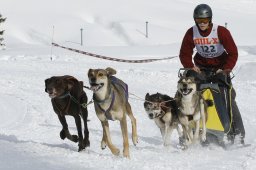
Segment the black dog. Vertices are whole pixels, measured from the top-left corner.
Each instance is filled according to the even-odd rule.
[[[64,140],[66,138],[74,142],[78,142],[79,147],[78,152],[86,148],[84,147],[90,146],[89,135],[87,124],[88,111],[86,106],[87,102],[87,96],[83,89],[83,82],[79,81],[75,78],[71,76],[66,75],[64,76],[54,76],[45,80],[45,92],[48,93],[52,103],[53,108],[58,117],[63,128],[60,132],[60,138]],[[71,135],[69,132],[65,116],[69,115],[74,117],[78,133],[78,135]],[[81,122],[80,116],[82,117],[84,124],[84,138],[83,138]]]

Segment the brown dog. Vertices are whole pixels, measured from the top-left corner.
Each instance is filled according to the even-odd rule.
[[[121,80],[111,75],[117,74],[115,70],[111,68],[106,69],[90,69],[88,72],[88,76],[90,84],[94,94],[93,95],[95,110],[98,117],[101,122],[103,129],[103,137],[101,143],[102,150],[106,148],[106,144],[110,148],[111,152],[115,155],[119,155],[120,151],[112,143],[110,136],[108,120],[119,120],[122,132],[123,140],[123,148],[124,146],[123,155],[129,158],[129,151],[128,134],[126,118],[126,112],[131,119],[132,127],[132,140],[134,145],[136,145],[138,141],[137,133],[136,120],[133,115],[130,105],[128,101],[128,86]]]
[[[83,89],[83,82],[79,81],[75,78],[71,76],[66,75],[64,76],[56,76],[49,78],[45,80],[45,92],[48,93],[52,103],[53,108],[58,117],[61,124],[63,128],[60,132],[60,138],[64,140],[66,137],[70,140],[74,142],[78,142],[79,149],[77,150],[80,151],[86,147],[90,145],[89,138],[89,133],[87,125],[87,121],[88,113],[86,105],[87,103],[87,96]],[[71,135],[69,131],[65,116],[69,115],[74,117],[78,133],[78,135]],[[83,138],[81,122],[80,115],[83,119],[84,125],[84,140]]]

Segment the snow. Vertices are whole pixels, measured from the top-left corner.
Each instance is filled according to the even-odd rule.
[[[110,0],[106,1],[94,0],[57,0],[53,1],[47,0],[42,1],[26,0],[21,1],[7,0],[0,0],[1,14],[8,19],[0,27],[5,29],[4,42],[7,46],[6,50],[0,51],[0,157],[0,170],[32,170],[49,169],[53,170],[84,169],[92,170],[111,169],[140,169],[145,170],[160,169],[221,170],[256,170],[256,119],[254,103],[256,99],[256,77],[254,72],[256,65],[256,51],[255,34],[256,0],[215,1],[205,0],[188,1],[180,0],[139,0]],[[178,59],[138,64],[122,63],[94,58],[51,46],[52,39],[61,45],[111,57],[129,59],[159,58],[178,55],[181,42],[186,30],[193,25],[192,13],[195,6],[200,3],[207,3],[212,7],[214,16],[213,21],[218,24],[223,25],[227,22],[227,26],[238,46],[239,52],[239,59],[234,71],[235,76],[233,83],[237,93],[236,99],[242,115],[246,131],[246,143],[251,143],[250,147],[226,150],[214,145],[207,147],[196,145],[183,152],[176,148],[178,134],[174,132],[171,139],[172,145],[164,147],[159,130],[153,121],[149,120],[144,110],[142,100],[147,92],[151,94],[158,92],[174,96],[176,89],[178,70],[182,67]],[[102,128],[92,105],[88,107],[90,120],[88,123],[90,135],[91,146],[83,152],[77,152],[77,144],[59,138],[61,126],[56,115],[53,111],[48,95],[44,91],[44,80],[55,75],[71,75],[83,81],[88,86],[87,71],[91,68],[105,68],[110,66],[117,70],[117,76],[125,81],[129,86],[130,92],[137,96],[130,95],[130,101],[138,126],[139,144],[134,147],[129,137],[131,159],[126,159],[121,156],[113,156],[109,149],[101,150],[100,143],[102,136]],[[118,148],[122,150],[122,137],[119,123],[110,121],[110,131],[113,142]],[[67,118],[71,133],[77,133],[72,116]],[[149,38],[145,38],[145,21],[149,21]],[[80,46],[80,28],[84,29],[84,45]],[[85,90],[89,99],[93,98],[91,91]],[[131,126],[128,120],[129,136],[131,136]]]

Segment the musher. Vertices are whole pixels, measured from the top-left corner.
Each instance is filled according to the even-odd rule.
[[[232,70],[236,64],[238,57],[238,52],[237,47],[229,31],[225,27],[217,25],[212,23],[212,11],[210,7],[206,4],[201,4],[196,6],[193,16],[195,23],[195,25],[188,29],[183,39],[180,51],[179,57],[182,64],[184,68],[189,68],[193,70],[198,73],[202,73],[205,70],[215,70],[215,73],[224,75],[227,79],[227,81],[231,84],[230,74]],[[232,130],[228,133],[228,137],[234,139],[235,136],[239,136],[239,139],[243,145],[244,143],[245,131],[241,115],[239,110],[235,101],[236,93],[232,87],[231,94],[231,105],[233,118],[232,126],[233,124]],[[196,48],[197,51],[193,58],[193,49]]]

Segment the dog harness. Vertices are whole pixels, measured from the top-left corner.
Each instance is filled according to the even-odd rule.
[[[60,105],[60,103],[59,105],[56,101],[56,99],[52,99],[52,102],[53,104],[56,108],[61,116],[62,116],[66,115],[64,114],[68,112],[70,106],[71,100],[69,97],[68,102],[63,109]]]
[[[87,104],[85,103],[80,104],[78,100],[73,96],[71,94],[69,90],[68,92],[58,97],[52,99],[52,102],[56,108],[59,112],[59,114],[63,116],[63,114],[64,116],[66,112],[67,114],[70,107],[71,101],[75,102],[76,104],[80,105],[85,108],[87,107]],[[67,97],[69,97],[68,102],[63,109],[62,107],[61,107],[56,100],[56,98],[59,99],[63,99]],[[84,93],[83,93],[78,97],[80,98],[84,95],[86,94]]]
[[[100,103],[103,103],[107,100],[100,101],[96,100],[95,96],[93,96],[94,101],[97,101],[95,102],[101,111],[104,112],[105,115],[108,120],[113,120],[112,115],[111,117],[110,110],[112,109],[115,99],[115,94],[113,90],[112,94],[112,98],[111,103],[108,109],[106,110],[103,109],[100,105]],[[110,95],[109,96],[110,98]]]
[[[119,79],[114,76],[110,76],[111,83],[114,85],[116,84],[120,86],[121,88],[122,86],[122,88],[125,92],[126,100],[128,100],[128,85]]]
[[[197,110],[195,109],[193,113],[188,115],[184,114],[183,110],[182,112],[183,108],[184,107],[178,107],[178,109],[182,114],[182,115],[187,117],[188,119],[188,121],[190,121],[194,120],[194,116],[197,112]],[[194,103],[194,108],[196,108],[197,108],[200,102],[200,100],[199,102],[200,98],[200,97],[199,98],[199,99],[195,104]],[[181,103],[181,99],[177,101],[177,102]],[[182,96],[181,92],[180,94],[179,92],[178,95]],[[198,94],[200,94],[199,91]],[[200,95],[198,95],[201,96],[202,99],[202,96]]]
[[[95,96],[93,94],[93,98],[95,102],[96,101],[95,103],[98,107],[105,115],[108,120],[114,120],[111,115],[110,112],[111,108],[112,109],[115,99],[115,94],[113,90],[112,94],[112,98],[111,103],[108,109],[106,110],[103,109],[100,105],[100,103],[104,103],[111,95],[111,90],[107,99],[101,101],[97,100]],[[118,85],[123,89],[125,93],[125,97],[128,102],[128,86],[127,84],[123,82],[119,79],[114,76],[110,76],[109,78],[110,80],[112,85]]]

